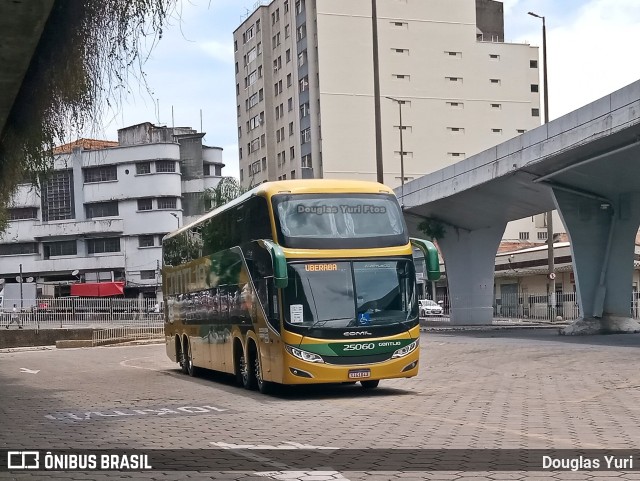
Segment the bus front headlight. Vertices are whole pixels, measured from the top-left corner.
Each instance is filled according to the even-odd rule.
[[[297,358],[307,362],[318,363],[325,363],[321,356],[317,355],[317,354],[302,350],[292,346],[286,345],[285,348],[290,354]]]
[[[412,352],[417,348],[419,343],[419,339],[416,339],[416,340],[406,346],[401,348],[397,350],[393,353],[392,358],[399,358],[404,357],[411,353]]]

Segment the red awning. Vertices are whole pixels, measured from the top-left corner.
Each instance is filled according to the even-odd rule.
[[[71,285],[71,296],[92,297],[102,297],[123,295],[124,282],[103,282],[99,283],[77,283]]]

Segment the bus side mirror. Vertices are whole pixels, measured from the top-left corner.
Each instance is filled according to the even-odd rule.
[[[426,240],[414,238],[409,238],[412,246],[416,247],[422,251],[424,255],[426,268],[427,268],[427,279],[431,281],[437,281],[440,277],[439,258],[437,249],[433,243]]]
[[[278,245],[269,240],[258,240],[259,245],[266,249],[269,253],[271,257],[274,277],[274,283],[276,288],[286,288],[288,284],[287,266],[285,257],[282,248]]]

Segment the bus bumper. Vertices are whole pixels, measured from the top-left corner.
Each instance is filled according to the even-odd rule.
[[[285,352],[285,359],[282,383],[287,384],[305,384],[336,383],[411,377],[418,375],[419,363],[419,348],[405,357],[372,364],[363,364],[341,365],[305,362]]]

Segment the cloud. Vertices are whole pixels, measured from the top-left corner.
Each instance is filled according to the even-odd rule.
[[[550,116],[554,118],[567,113],[633,82],[640,79],[640,64],[634,51],[636,46],[640,44],[640,3],[635,0],[595,0],[588,2],[579,12],[573,22],[547,30],[547,38]]]
[[[227,42],[223,42],[215,40],[206,41],[198,44],[201,50],[210,57],[221,62],[230,64],[234,64],[234,59],[233,44],[231,38]]]

